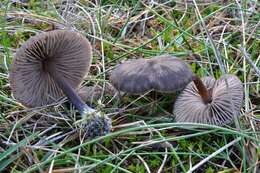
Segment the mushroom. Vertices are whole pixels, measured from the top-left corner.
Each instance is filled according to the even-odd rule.
[[[205,77],[201,79],[195,76],[193,78],[193,82],[190,82],[183,91],[178,97],[174,105],[174,109],[173,111],[176,117],[176,122],[188,122],[208,124],[222,126],[230,123],[234,120],[234,116],[239,116],[240,110],[243,100],[243,90],[242,83],[237,76],[229,74],[225,74],[220,79],[216,80],[212,77]]]
[[[108,94],[113,96],[114,95],[116,94],[116,90],[110,85],[106,85],[104,89],[100,86],[98,85],[94,85],[96,86],[85,86],[81,87],[78,91],[78,94],[84,102],[91,103],[92,103],[93,100],[97,100],[102,96],[102,92],[104,94]]]
[[[102,87],[98,85],[95,86],[84,86],[78,90],[78,94],[83,101],[86,102],[90,103],[94,100],[100,99],[98,98],[101,97],[102,93]]]
[[[168,93],[178,91],[184,88],[192,79],[193,74],[190,68],[185,62],[170,55],[163,55],[147,59],[139,59],[128,61],[117,66],[111,73],[110,80],[114,86],[117,90],[132,94],[141,94],[151,90]]]
[[[84,124],[88,133],[85,133],[90,137],[99,136],[108,133],[111,127],[111,119],[85,104],[75,91],[75,90],[81,83],[84,77],[88,72],[92,57],[92,49],[90,44],[87,39],[78,33],[71,31],[60,30],[50,31],[51,32],[42,33],[32,37],[21,46],[16,53],[12,66],[10,74],[10,82],[14,97],[24,105],[28,107],[35,107],[49,104],[54,102],[65,94],[71,102],[80,113],[83,119],[85,119]]]

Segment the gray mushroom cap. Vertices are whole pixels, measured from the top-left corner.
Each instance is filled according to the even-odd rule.
[[[202,80],[207,89],[211,89],[211,97],[212,101],[208,103],[204,103],[194,83],[193,82],[189,83],[183,91],[178,97],[174,105],[174,109],[173,111],[176,117],[176,122],[189,122],[216,125],[222,126],[229,123],[233,122],[235,116],[240,116],[240,109],[242,105],[243,99],[243,87],[241,81],[235,75],[225,74],[220,79],[216,80],[212,77],[206,77],[202,78]]]
[[[98,85],[94,85],[96,86],[85,86],[81,87],[78,91],[78,94],[84,102],[90,103],[94,100],[97,100],[102,96],[102,92],[104,92],[103,94],[105,94],[112,95],[112,96],[116,94],[116,89],[111,85],[106,85],[104,89],[104,91],[102,87]]]
[[[139,59],[128,61],[117,66],[115,68],[111,73],[110,80],[116,89],[120,91],[126,92],[132,94],[141,94],[151,90],[162,92],[174,92],[183,89],[192,79],[193,74],[191,70],[187,64],[183,61],[172,56],[168,55],[163,55],[147,59]]]
[[[14,97],[24,105],[30,107],[40,106],[52,103],[63,96],[63,92],[50,76],[51,73],[55,73],[63,77],[64,80],[74,89],[78,87],[87,73],[90,65],[92,55],[91,46],[87,39],[77,32],[61,30],[49,31],[51,32],[42,33],[32,37],[21,46],[17,51],[13,61],[9,78]]]

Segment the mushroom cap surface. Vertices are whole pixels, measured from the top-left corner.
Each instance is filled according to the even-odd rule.
[[[176,117],[176,122],[187,122],[208,124],[222,126],[229,123],[233,122],[235,116],[239,116],[243,100],[243,88],[242,83],[236,75],[226,74],[221,77],[220,79],[216,80],[212,77],[206,77],[202,78],[203,83],[208,89],[212,88],[212,102],[205,104],[200,96],[196,87],[194,83],[190,82],[183,91],[178,97],[174,105],[174,109],[173,111]]]
[[[94,100],[98,100],[102,95],[103,89],[101,86],[97,85],[93,86],[85,86],[81,87],[78,91],[78,94],[85,103],[90,103]],[[117,94],[116,93],[116,89],[111,85],[106,85],[104,89],[104,94],[113,95]]]
[[[38,35],[32,37],[21,46],[17,51],[13,61],[9,78],[14,97],[24,105],[28,107],[35,107],[53,103],[58,99],[63,96],[63,92],[53,80],[51,76],[52,73],[56,73],[69,83],[73,89],[78,87],[82,81],[85,75],[87,75],[91,61],[92,55],[92,49],[88,40],[83,36],[77,32],[62,30],[55,30],[49,32],[37,34]]]
[[[164,55],[146,59],[137,59],[128,61],[119,65],[115,67],[111,74],[110,79],[115,88],[121,91],[133,94],[141,94],[151,90],[162,92],[174,92],[183,89],[192,79],[193,74],[191,70],[187,64],[183,61],[173,56],[169,55]]]

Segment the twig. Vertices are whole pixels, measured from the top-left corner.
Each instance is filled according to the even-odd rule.
[[[256,66],[252,60],[251,56],[247,52],[245,48],[246,47],[240,47],[241,52],[242,52],[244,57],[251,66],[252,66],[256,73],[259,78],[260,78],[260,69]]]
[[[165,149],[165,153],[163,161],[160,167],[157,172],[157,173],[161,173],[165,164],[167,160],[168,153],[168,149],[166,147]]]
[[[195,0],[193,0],[193,2],[195,6],[195,13],[196,11],[203,27],[204,28],[208,38],[209,38],[210,44],[211,42],[212,49],[216,57],[216,59],[219,65],[220,69],[223,75],[224,74],[226,73],[226,70],[221,59],[221,55],[214,42],[210,34],[202,17],[198,8],[197,4]]]
[[[139,155],[136,156],[141,160],[141,161],[144,165],[147,172],[147,173],[151,173],[150,169],[148,165],[143,158]]]

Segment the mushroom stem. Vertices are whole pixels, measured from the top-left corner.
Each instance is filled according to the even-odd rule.
[[[52,77],[57,85],[61,88],[64,93],[79,112],[80,112],[81,116],[86,115],[88,113],[92,113],[96,111],[96,110],[92,108],[83,102],[83,101],[78,95],[68,82],[65,81],[62,76],[58,75],[56,74],[58,73],[52,72],[54,73],[50,73],[51,77]]]
[[[91,138],[108,134],[110,131],[112,126],[111,119],[105,115],[104,115],[100,112],[98,112],[94,109],[90,107],[82,101],[82,100],[71,86],[66,80],[64,80],[62,76],[57,74],[58,73],[52,72],[54,73],[49,73],[52,78],[54,79],[55,83],[59,86],[70,101],[76,108],[80,113],[83,120],[84,120],[83,125],[85,132],[86,135]]]
[[[212,101],[211,94],[211,90],[208,90],[205,85],[204,85],[202,81],[198,76],[194,75],[192,79],[198,91],[198,92],[200,95],[204,103],[206,104]]]

